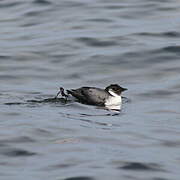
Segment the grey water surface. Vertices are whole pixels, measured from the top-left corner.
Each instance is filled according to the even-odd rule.
[[[107,180],[179,180],[180,176],[180,1],[176,0],[59,0],[1,0],[0,5],[0,179],[5,180]],[[37,103],[28,100],[42,101],[55,96],[60,85],[66,89],[84,86],[93,86],[103,88],[112,83],[117,83],[129,89],[123,95],[129,99],[123,103],[123,110],[119,113],[73,102],[51,102]]]

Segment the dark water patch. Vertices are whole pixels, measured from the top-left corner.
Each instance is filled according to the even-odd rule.
[[[48,12],[47,8],[46,10],[35,10],[28,12],[24,13],[24,16],[31,17],[37,16],[48,15],[46,13]]]
[[[0,148],[7,147],[8,147],[8,144],[3,142],[0,142]]]
[[[163,51],[168,52],[175,53],[179,55],[180,55],[180,46],[169,46],[162,48]]]
[[[32,156],[37,155],[37,153],[28,151],[27,150],[19,149],[6,149],[6,151],[1,153],[2,154],[9,157],[21,157]]]
[[[176,147],[180,147],[180,141],[171,141],[168,140],[164,141],[160,144],[163,146],[165,146],[171,148]]]
[[[43,12],[39,11],[30,11],[32,12],[28,12],[23,15],[25,16],[37,16],[41,14]]]
[[[159,11],[167,11],[165,12],[170,11],[174,11],[179,10],[179,7],[161,7],[156,9]]]
[[[17,116],[21,115],[21,113],[17,112],[5,112],[2,114],[9,116],[14,116],[12,117]]]
[[[102,22],[109,23],[114,22],[110,19],[104,18],[90,18],[92,19],[87,19],[84,21],[95,22]]]
[[[78,164],[72,163],[60,163],[58,164],[49,166],[48,168],[45,168],[45,170],[53,170],[64,169],[72,167]]]
[[[0,166],[9,166],[10,164],[11,163],[5,162],[0,162]]]
[[[86,176],[80,176],[78,177],[72,177],[66,178],[63,180],[96,180],[94,178]]]
[[[20,4],[22,4],[22,0],[21,2],[10,2],[10,3],[6,1],[0,1],[0,8],[9,8],[14,7]]]
[[[34,4],[45,5],[50,5],[53,4],[49,1],[45,0],[34,0],[33,2]]]
[[[35,140],[29,137],[25,136],[21,136],[21,137],[12,138],[10,139],[6,139],[0,140],[0,143],[16,143],[14,144],[19,143],[30,143],[37,142]]]
[[[40,92],[33,92],[31,91],[27,94],[31,94],[34,95],[32,94],[38,95],[42,93]]]
[[[116,4],[118,5],[107,5],[102,7],[108,9],[112,10],[116,10],[117,9],[118,10],[128,8],[126,7],[131,8],[132,6],[131,5],[125,6],[127,5],[120,5]]]
[[[66,58],[64,59],[68,58],[73,57],[77,54],[57,54],[53,55],[50,55],[53,57],[59,59],[63,59]]]
[[[85,114],[81,113],[80,116],[91,117],[92,115],[92,117],[105,116],[117,116],[121,114],[119,113],[113,113],[99,114],[96,115],[92,114],[94,115],[90,114]]]
[[[52,58],[51,62],[54,63],[61,63],[73,57],[73,58],[77,55],[75,54],[56,54],[54,55],[50,55],[51,60]]]
[[[160,3],[167,3],[172,1],[169,0],[151,0],[151,2]]]
[[[125,170],[141,171],[163,171],[161,168],[161,166],[155,163],[149,163],[133,162],[127,162],[125,163],[124,164],[124,165],[118,168]]]
[[[86,6],[86,8],[88,8],[87,4],[86,4],[84,0],[84,2],[82,1],[83,2],[78,1],[80,2],[76,1],[61,1],[59,5],[61,8],[74,8],[79,7],[77,8],[82,8]]]
[[[149,17],[155,14],[155,11],[153,14],[152,8],[147,9],[146,7],[142,7],[142,9],[133,10],[130,14],[128,10],[126,13],[122,14],[121,14],[117,17],[122,18],[123,18],[127,20],[138,19],[142,19],[140,20],[147,18],[145,17]]]
[[[167,180],[169,179],[159,177],[156,177],[152,178],[152,180]]]
[[[166,37],[176,37],[174,38],[179,37],[180,37],[180,33],[175,31],[169,31],[171,32],[167,32],[161,33],[161,34]]]
[[[0,55],[0,60],[10,60],[11,58],[11,56],[5,55]]]
[[[177,72],[179,73],[180,71],[180,67],[169,67],[167,68],[163,68],[162,71],[167,72],[174,72],[172,73]]]
[[[94,38],[86,37],[82,37],[80,38],[76,38],[76,40],[83,43],[88,46],[97,47],[103,47],[116,46],[117,44],[117,42],[116,41],[106,40],[102,40],[104,41]]]
[[[161,48],[157,49],[154,49],[141,52],[142,51],[138,52],[132,52],[132,54],[127,53],[127,55],[131,55],[129,54],[133,55],[136,54],[139,58],[139,56],[143,56],[144,55],[146,57],[153,57],[152,59],[156,57],[157,58],[153,61],[164,60],[169,61],[169,57],[167,57],[168,54],[167,55],[163,53],[171,53],[177,52],[175,53],[180,53],[179,50],[180,50],[180,46],[168,46],[166,47]],[[163,58],[160,57],[162,56]],[[143,58],[144,60],[144,57]]]
[[[72,24],[71,29],[80,30],[86,29],[86,27],[85,26],[77,25],[73,25]]]
[[[144,32],[138,33],[136,35],[142,36],[146,36],[159,37],[164,37],[175,38],[180,37],[180,33],[175,31],[171,31],[167,32],[155,33],[148,32]]]
[[[23,105],[27,103],[17,102],[9,102],[7,103],[3,103],[6,105],[11,105],[9,106],[14,105]]]
[[[20,77],[13,75],[3,74],[5,75],[0,75],[0,81],[2,79],[3,80],[8,79],[6,80],[11,80],[9,79],[14,80],[20,79]]]
[[[29,22],[31,23],[27,22],[29,23],[25,23],[20,26],[23,27],[29,27],[39,25],[42,23],[40,22]]]

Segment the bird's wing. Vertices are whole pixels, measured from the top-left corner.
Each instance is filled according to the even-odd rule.
[[[107,94],[104,90],[98,88],[88,87],[84,87],[77,89],[67,90],[68,94],[70,94],[76,98],[83,103],[92,104],[104,105],[105,101],[105,100],[108,96],[108,92]]]
[[[97,88],[84,88],[82,89],[82,93],[86,98],[87,101],[88,99],[88,103],[91,104],[95,104],[104,105],[105,101],[105,100],[108,96],[108,92],[107,94],[104,90]]]
[[[82,91],[80,87],[79,89],[75,89],[67,90],[67,93],[70,94],[79,100],[84,99],[85,98],[83,94],[82,95]]]

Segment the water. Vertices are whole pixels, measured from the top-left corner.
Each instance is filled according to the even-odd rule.
[[[151,0],[120,1],[94,0],[89,1],[77,0],[28,0],[9,0],[0,2],[0,101],[0,177],[4,180],[14,179],[39,180],[87,180],[110,179],[115,180],[119,179],[128,180],[134,179],[143,180],[179,180],[180,160],[179,150],[180,144],[180,97],[180,60],[180,2],[176,0],[157,1]],[[105,87],[112,83],[117,83],[129,89],[124,94],[130,101],[123,103],[123,109],[119,114],[94,107],[75,103],[27,103],[28,100],[41,100],[54,97],[60,85],[67,89],[88,86]]]

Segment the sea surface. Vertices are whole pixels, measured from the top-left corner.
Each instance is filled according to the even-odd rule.
[[[7,180],[180,180],[180,175],[180,1],[175,0],[46,0],[0,0],[0,7],[0,180]],[[46,99],[53,98],[61,87],[68,89],[84,86],[93,86],[102,88],[115,83],[129,89],[122,94],[125,98],[121,112],[108,111],[94,106],[85,105],[75,102],[42,102]]]

